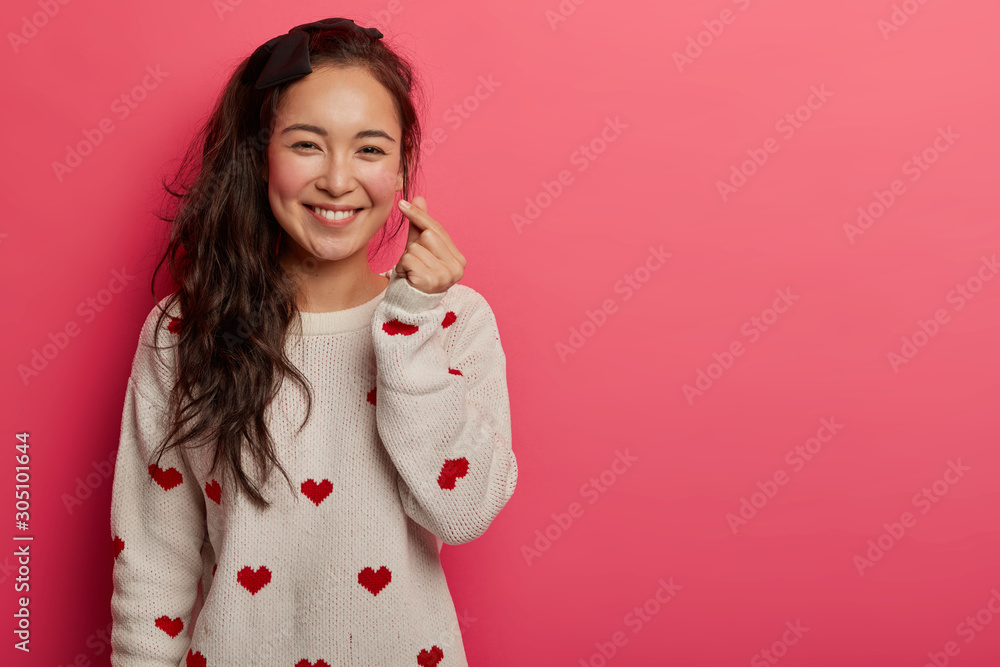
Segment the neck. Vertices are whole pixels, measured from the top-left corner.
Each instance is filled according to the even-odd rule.
[[[304,312],[331,312],[352,308],[367,302],[379,294],[388,285],[388,279],[371,270],[366,257],[359,253],[354,257],[333,261],[324,261],[311,256],[303,260],[298,260],[288,253],[283,252],[280,260],[282,265],[298,284],[297,309]]]

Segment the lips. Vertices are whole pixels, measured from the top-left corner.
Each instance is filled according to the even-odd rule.
[[[317,212],[316,208],[310,205],[304,205],[319,222],[327,226],[337,227],[344,226],[352,222],[357,218],[358,214],[364,210],[364,208],[354,209],[354,212],[348,217],[343,219],[337,220],[327,218],[323,215]]]
[[[332,209],[326,209],[322,207],[319,207],[311,205],[305,205],[309,208],[315,212],[319,213],[320,210],[334,210]],[[355,214],[363,209],[362,208],[356,208],[352,210]],[[347,209],[341,209],[340,210],[336,210],[333,212],[342,212]]]

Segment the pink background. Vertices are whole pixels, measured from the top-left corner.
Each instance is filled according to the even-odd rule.
[[[153,214],[165,178],[234,66],[256,46],[300,23],[338,15],[379,27],[410,55],[430,87],[422,194],[469,261],[464,282],[487,296],[497,316],[507,356],[519,485],[511,501],[482,539],[441,552],[472,665],[721,665],[986,666],[1000,663],[1000,455],[997,450],[1000,313],[997,117],[1000,7],[994,1],[783,1],[430,3],[72,2],[10,0],[0,12],[9,47],[4,58],[4,219],[0,226],[0,273],[3,283],[3,440],[9,448],[0,486],[4,514],[13,519],[14,433],[29,431],[31,447],[31,654],[12,650],[16,568],[13,520],[0,561],[5,665],[107,665],[111,586],[110,490],[126,382],[142,321],[153,305],[148,283],[165,230]],[[97,131],[103,118],[114,127],[61,181],[52,168]],[[124,118],[114,100],[135,90],[142,98]],[[25,382],[20,373],[44,349],[51,358]],[[107,290],[116,271],[135,276],[116,295]],[[861,571],[855,557],[877,556],[868,540],[889,548]],[[167,75],[145,90],[142,79],[157,65]],[[77,335],[49,344],[71,323]],[[873,214],[859,227],[859,206]]]

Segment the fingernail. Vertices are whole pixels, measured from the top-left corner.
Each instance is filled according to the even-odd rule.
[[[407,201],[405,199],[401,199],[399,203],[401,207],[405,209],[409,209],[412,205]]]

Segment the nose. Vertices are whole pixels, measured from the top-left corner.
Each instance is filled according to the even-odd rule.
[[[353,189],[355,180],[352,161],[350,156],[339,153],[331,153],[323,162],[322,169],[317,178],[316,184],[318,188],[329,192],[332,196],[337,197]]]

